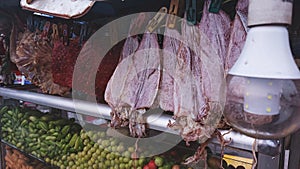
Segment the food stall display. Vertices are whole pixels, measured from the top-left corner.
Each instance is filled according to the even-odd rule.
[[[300,160],[291,146],[297,147],[298,133],[282,138],[256,139],[240,133],[230,126],[223,115],[225,108],[229,106],[226,101],[233,89],[227,87],[229,78],[228,73],[241,54],[247,35],[248,0],[230,0],[226,1],[212,0],[171,0],[167,2],[146,2],[142,4],[133,2],[67,0],[69,1],[20,0],[14,6],[18,6],[18,12],[14,13],[0,7],[5,16],[14,19],[11,23],[11,30],[6,36],[7,43],[2,35],[0,47],[3,56],[10,59],[17,72],[30,81],[30,85],[9,84],[5,83],[0,88],[1,104],[0,108],[1,136],[1,168],[52,168],[71,169],[75,168],[158,169],[239,168],[282,168],[289,165],[290,169],[297,169]],[[102,13],[98,11],[104,6],[114,9],[114,13]],[[241,83],[237,80],[234,90],[241,90]]]

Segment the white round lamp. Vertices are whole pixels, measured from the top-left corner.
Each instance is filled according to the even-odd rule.
[[[294,132],[300,128],[300,86],[299,82],[300,76],[300,72],[294,60],[290,49],[288,33],[286,26],[291,23],[292,2],[279,0],[250,0],[249,5],[248,23],[249,29],[243,50],[239,58],[229,72],[229,78],[227,105],[225,109],[224,115],[228,123],[237,130],[247,135],[258,138],[273,139],[284,137]]]

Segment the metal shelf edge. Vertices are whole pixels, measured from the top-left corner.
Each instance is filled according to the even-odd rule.
[[[111,109],[108,105],[104,104],[92,103],[85,101],[77,100],[73,100],[69,98],[66,98],[44,94],[37,93],[26,91],[11,89],[3,87],[0,87],[0,96],[31,102],[33,103],[51,107],[68,111],[75,112],[80,114],[93,116],[110,120],[110,115]],[[168,121],[175,122],[170,115],[159,113],[152,113],[146,117],[146,120],[150,129],[161,131],[174,134],[179,134],[178,132],[171,129],[167,127]],[[233,147],[251,151],[252,149],[252,145],[255,139],[241,134],[232,130],[229,134],[225,135],[225,139],[231,139],[234,141],[228,147]],[[277,141],[271,140],[257,140],[257,146],[254,150],[259,151],[259,146],[274,148],[278,147]],[[223,134],[228,131],[224,130],[220,132]],[[217,143],[217,140],[212,141]]]
[[[110,116],[111,108],[105,104],[93,103],[86,101],[78,100],[74,100],[70,98],[65,98],[57,96],[50,95],[32,92],[20,90],[11,89],[2,87],[0,87],[0,96],[29,102],[37,104],[55,108],[73,112],[84,115],[88,115],[105,119],[110,120]],[[179,133],[168,128],[167,125],[170,120],[174,121],[169,114],[167,115],[154,113],[146,117],[146,120],[149,126],[149,128],[174,134],[178,134]]]

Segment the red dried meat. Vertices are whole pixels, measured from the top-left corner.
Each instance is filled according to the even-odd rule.
[[[120,54],[122,49],[124,45],[124,41],[121,41],[110,50],[109,51],[105,56],[101,62],[97,72],[95,84],[96,88],[95,91],[97,99],[100,102],[105,102],[104,98],[105,92],[108,82],[112,75],[114,71],[118,64],[118,60],[120,59]]]
[[[40,87],[43,92],[51,94],[65,95],[65,94],[69,93],[70,88],[62,86],[54,82],[52,74],[51,62],[52,60],[51,55],[52,57],[52,47],[49,42],[44,40],[41,36],[41,32],[36,32],[34,33],[27,31],[22,35],[21,39],[17,45],[14,39],[12,39],[11,52],[11,59],[17,66],[20,71],[24,73],[26,77],[30,79],[32,83]]]
[[[99,58],[99,52],[103,51],[101,47],[101,44],[97,44],[97,48],[95,48],[91,41],[87,41],[82,49],[80,53],[80,57],[77,58],[76,63],[78,73],[73,77],[73,91],[79,95],[81,99],[88,100],[91,98],[96,97],[96,101],[104,103],[104,94],[106,86],[116,67],[118,63],[120,56],[120,52],[123,46],[124,42],[123,40],[111,48],[104,56],[98,66],[94,64],[98,64]],[[96,76],[94,76],[94,71],[96,71]],[[95,70],[91,70],[91,68],[96,68]]]
[[[65,44],[61,41],[54,41],[54,44],[52,54],[52,69],[54,82],[63,86],[70,87],[71,89],[72,85],[72,81],[74,66],[76,62],[76,60],[80,52],[81,48],[79,44],[79,37],[71,40],[70,41],[68,45],[63,45]]]

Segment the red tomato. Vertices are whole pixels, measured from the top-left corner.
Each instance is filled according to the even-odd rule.
[[[150,169],[157,169],[157,167],[154,161],[155,160],[150,160],[148,164],[149,168]]]
[[[146,165],[142,168],[145,169],[150,169],[148,165]]]

